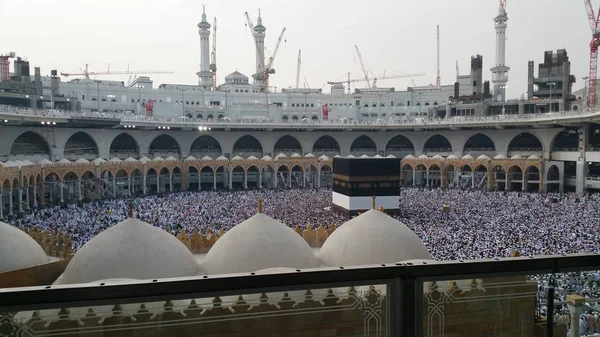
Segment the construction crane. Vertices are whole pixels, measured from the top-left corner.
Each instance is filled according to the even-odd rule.
[[[209,66],[212,73],[212,90],[216,92],[217,84],[217,73],[216,58],[217,48],[216,50],[217,42],[216,38],[217,32],[217,21],[216,17],[214,17],[213,26],[213,39],[212,43],[211,62],[210,66]]]
[[[300,74],[301,68],[301,49],[299,49],[298,56],[297,65],[296,82],[296,89],[300,88],[299,87]]]
[[[370,88],[372,87],[369,79],[368,74],[364,65],[363,59],[361,54],[356,44],[355,47],[360,64],[364,75],[364,79],[367,83],[368,87]]]
[[[367,78],[363,78],[353,79],[348,78],[348,80],[344,81],[329,81],[326,83],[330,85],[339,84],[343,84],[347,83],[348,87],[350,87],[350,83],[362,82],[367,81],[367,82],[371,81]],[[395,79],[399,78],[416,77],[423,76],[426,74],[422,73],[419,73],[415,74],[406,74],[394,76],[384,76],[379,78],[379,80]],[[371,84],[368,88],[372,88]],[[377,79],[374,80],[375,84]]]
[[[286,28],[284,27],[281,32],[277,40],[276,46],[272,55],[269,59],[269,60],[265,68],[264,80],[265,86],[265,90],[266,92],[269,87],[269,78],[271,74],[275,74],[275,70],[273,67],[273,65],[275,58],[280,46],[280,44],[286,31]]]
[[[0,82],[9,81],[10,79],[10,74],[9,69],[10,63],[9,59],[14,57],[16,56],[15,52],[12,52],[0,55]]]
[[[304,77],[305,85],[306,88],[310,89],[310,85],[306,77]]]
[[[91,76],[108,75],[129,75],[134,74],[138,75],[157,74],[170,74],[174,72],[170,71],[132,71],[128,69],[127,71],[110,71],[109,67],[107,71],[101,72],[90,72],[88,68],[88,64],[86,64],[84,69],[79,69],[82,71],[79,73],[68,73],[60,72],[61,76],[67,77],[72,76],[84,76],[87,80]]]
[[[441,79],[440,60],[440,34],[439,25],[437,25],[437,68],[436,85],[439,86],[441,85]]]
[[[588,86],[587,101],[587,106],[590,108],[596,107],[597,103],[597,74],[598,52],[600,45],[600,29],[599,25],[600,17],[600,9],[597,17],[590,0],[584,0],[590,26],[592,33],[592,39],[590,43],[590,58]]]

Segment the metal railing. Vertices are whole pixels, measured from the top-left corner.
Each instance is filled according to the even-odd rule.
[[[555,123],[561,120],[592,117],[600,117],[600,109],[588,109],[577,111],[567,111],[517,115],[502,115],[471,117],[428,118],[416,117],[377,119],[364,119],[357,121],[350,121],[344,118],[337,120],[316,120],[308,119],[295,122],[290,119],[286,120],[275,118],[258,117],[254,119],[235,119],[231,118],[215,119],[208,121],[203,121],[182,117],[153,116],[100,112],[81,112],[57,110],[46,110],[5,106],[0,106],[0,116],[16,116],[49,117],[63,118],[82,117],[102,119],[117,119],[126,124],[131,123],[176,123],[191,127],[197,127],[199,123],[205,126],[217,126],[226,125],[231,126],[253,124],[260,124],[264,126],[297,125],[316,125],[337,127],[341,128],[345,126],[412,126],[419,127],[453,125],[462,125],[486,123],[497,124],[516,122],[544,122]]]

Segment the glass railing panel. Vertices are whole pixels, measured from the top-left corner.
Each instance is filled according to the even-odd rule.
[[[99,306],[87,306],[0,313],[0,336],[6,337],[51,336],[186,336],[372,336],[387,337],[387,319],[386,284],[369,285],[259,293],[205,298],[190,298],[161,301],[142,301],[127,304],[115,303]]]

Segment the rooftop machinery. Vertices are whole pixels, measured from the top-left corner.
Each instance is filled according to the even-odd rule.
[[[172,71],[135,71],[129,70],[129,66],[127,71],[110,71],[110,64],[107,71],[101,72],[90,72],[88,68],[88,64],[86,64],[84,69],[80,69],[80,73],[67,73],[61,72],[60,75],[65,77],[74,76],[84,76],[87,80],[91,76],[106,75],[128,75],[135,74],[139,75],[156,74],[172,74]]]

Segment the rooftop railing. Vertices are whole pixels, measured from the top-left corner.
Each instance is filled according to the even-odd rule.
[[[498,124],[523,122],[527,123],[544,122],[555,122],[559,120],[595,117],[600,117],[600,109],[589,109],[577,111],[568,111],[519,115],[517,114],[470,117],[426,118],[421,117],[365,119],[354,121],[344,118],[333,120],[314,120],[307,118],[302,120],[294,121],[289,119],[285,120],[277,118],[258,117],[254,119],[238,119],[228,118],[205,120],[198,120],[194,118],[180,117],[154,116],[101,112],[81,112],[58,110],[44,110],[0,105],[0,116],[6,116],[17,115],[21,116],[67,118],[80,117],[103,119],[117,119],[126,124],[135,123],[173,123],[193,128],[199,125],[216,127],[221,126],[251,125],[258,124],[262,127],[275,127],[287,125],[302,126],[330,126],[338,128],[357,126],[374,126],[378,127],[393,126],[412,126],[416,127],[439,126],[447,126],[485,123]]]

